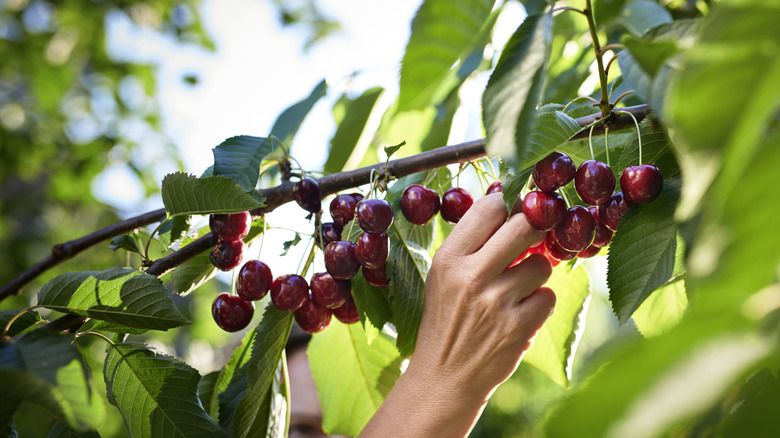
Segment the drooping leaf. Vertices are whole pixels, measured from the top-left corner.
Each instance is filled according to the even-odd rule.
[[[126,235],[115,236],[112,240],[108,248],[115,252],[121,249],[132,252],[140,254],[141,252],[135,239],[132,236],[124,234]]]
[[[654,1],[650,0],[634,0],[629,2],[622,8],[618,22],[635,35],[640,36],[644,34],[647,30],[662,24],[667,23],[672,21],[672,16],[665,8]]]
[[[23,312],[22,315],[16,318],[6,334],[11,337],[16,336],[23,331],[37,323],[41,318],[37,311],[31,310],[24,311],[24,309],[12,309],[0,311],[0,333],[6,326],[11,319],[21,312]]]
[[[104,372],[108,400],[117,407],[122,415],[128,435],[136,437],[151,437],[155,436],[178,437],[213,437],[220,436],[220,430],[215,421],[210,418],[201,405],[197,392],[200,376],[197,370],[174,358],[158,352],[147,346],[141,344],[121,343],[111,347],[105,361]]]
[[[271,135],[277,137],[285,147],[289,147],[298,130],[306,117],[318,100],[326,94],[327,90],[327,84],[324,79],[317,84],[308,97],[292,105],[283,111],[278,117],[271,130]]]
[[[502,193],[504,201],[508,211],[512,211],[515,205],[518,201],[522,191],[531,175],[532,168],[526,168],[526,169],[517,174],[506,172],[508,173],[502,173]]]
[[[0,387],[8,397],[15,398],[39,405],[57,417],[65,421],[73,428],[80,431],[98,428],[102,423],[105,412],[103,402],[98,396],[81,355],[73,342],[73,337],[42,330],[29,332],[15,342],[0,342]]]
[[[498,63],[490,79],[483,95],[483,119],[487,136],[486,148],[489,155],[497,155],[512,165],[522,162],[526,156],[527,141],[530,136],[533,125],[534,111],[539,102],[543,80],[546,75],[546,62],[550,50],[552,21],[549,14],[528,16],[511,38],[504,48]]]
[[[649,296],[632,315],[633,320],[641,334],[646,337],[653,337],[658,336],[666,332],[680,322],[687,307],[688,301],[685,289],[685,283],[682,279],[667,284],[658,289]]]
[[[162,181],[162,197],[167,213],[171,216],[199,214],[231,214],[259,208],[264,206],[264,201],[260,201],[248,193],[228,177],[220,176],[215,176],[204,178],[197,178],[192,175],[179,172],[167,175]]]
[[[229,409],[234,409],[238,402],[245,392],[246,388],[246,373],[248,369],[244,366],[251,356],[251,349],[255,338],[257,334],[257,330],[252,330],[247,332],[243,338],[241,343],[233,352],[226,365],[219,371],[219,375],[214,384],[211,400],[209,404],[210,408],[209,412],[213,418],[227,418]]]
[[[585,316],[589,299],[589,281],[587,273],[582,265],[573,270],[571,264],[563,264],[553,269],[552,275],[545,285],[556,293],[556,303],[554,313],[546,322],[535,338],[534,343],[523,359],[524,362],[534,366],[542,371],[558,384],[564,387],[568,387],[571,380],[572,364],[579,338],[584,330]]]
[[[559,110],[560,105],[546,105],[536,110],[535,115],[534,126],[526,148],[525,159],[518,165],[518,169],[525,169],[534,165],[535,163],[544,158],[561,145],[567,142],[570,138],[584,129],[579,125],[577,121],[565,113]]]
[[[392,317],[392,309],[391,304],[387,295],[390,289],[386,288],[378,288],[368,284],[361,271],[350,280],[352,289],[351,288],[352,295],[362,323],[369,344],[374,340],[386,323],[390,321]]]
[[[400,149],[407,144],[406,143],[405,141],[404,141],[396,145],[388,146],[384,146],[384,151],[387,156],[388,160],[389,159]]]
[[[38,294],[38,304],[53,310],[84,316],[134,328],[164,330],[186,324],[190,322],[180,313],[163,284],[158,278],[132,269],[115,267],[100,271],[91,271],[73,272],[59,275],[42,287]]]
[[[330,148],[327,159],[322,170],[327,173],[334,173],[344,170],[350,170],[345,168],[357,146],[360,139],[364,134],[368,120],[379,98],[384,91],[382,88],[371,88],[358,97],[354,99],[343,96],[337,104],[344,106],[344,115],[338,123],[337,129],[330,141]],[[361,158],[365,150],[356,152],[361,157],[351,158],[355,160]]]
[[[660,196],[651,203],[633,205],[621,220],[609,248],[607,280],[610,291],[610,300],[620,324],[624,324],[651,293],[670,279],[674,271],[677,237],[677,226],[672,215],[678,198],[678,188],[671,184],[671,180],[667,180]]]
[[[172,284],[174,292],[184,296],[195,290],[216,275],[217,271],[210,259],[207,251],[192,258],[175,268],[171,274]]]
[[[323,411],[323,430],[329,434],[341,434],[349,436],[357,436],[371,417],[382,403],[400,374],[401,358],[393,345],[393,341],[384,335],[377,336],[370,346],[362,330],[358,324],[345,325],[334,319],[328,329],[313,338],[308,348],[308,352],[312,372]]]
[[[247,192],[254,191],[256,187],[259,174],[259,170],[262,160],[273,150],[274,144],[270,138],[242,135],[229,138],[213,149],[214,159],[214,165],[213,174],[229,177]]]
[[[475,36],[479,34],[494,5],[495,0],[426,0],[421,5],[412,22],[412,33],[402,63],[400,83],[399,105],[400,111],[425,108],[433,99],[441,82],[461,57],[468,54],[468,49],[476,43]]]

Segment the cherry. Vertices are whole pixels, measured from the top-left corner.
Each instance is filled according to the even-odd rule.
[[[611,196],[609,200],[597,207],[598,213],[598,220],[605,226],[613,232],[617,231],[618,224],[621,218],[632,204],[632,203],[625,199],[625,198],[621,190]]]
[[[486,196],[492,193],[498,192],[502,192],[503,190],[502,182],[500,181],[493,181],[495,182],[491,183],[486,191]]]
[[[556,227],[563,218],[566,211],[566,204],[562,197],[555,193],[550,193],[538,191],[531,191],[525,197],[522,202],[522,210],[531,225],[537,229],[543,231],[548,231]]]
[[[327,272],[330,273],[333,278],[346,280],[355,275],[361,266],[355,255],[355,246],[352,242],[346,241],[331,242],[326,248],[324,255],[324,260]]]
[[[389,246],[388,237],[386,233],[377,234],[367,233],[363,232],[359,237],[355,243],[355,256],[361,265],[370,269],[375,269],[384,265],[388,258]]]
[[[329,309],[320,305],[311,298],[307,298],[301,306],[293,312],[296,323],[300,326],[302,330],[310,334],[319,332],[325,329],[330,323],[332,315],[332,311]]]
[[[220,293],[215,299],[212,305],[212,315],[217,325],[224,330],[230,332],[235,332],[243,329],[247,327],[253,316],[254,310],[252,303],[238,296],[227,293]]]
[[[322,273],[314,273],[310,280],[311,297],[320,305],[331,309],[341,306],[346,302],[347,298],[351,297],[351,286],[349,280],[342,280],[334,279],[328,272]]]
[[[355,217],[355,209],[358,201],[353,194],[340,194],[331,201],[329,209],[334,222],[344,226]]]
[[[354,192],[350,194],[355,199],[356,203],[358,203],[364,199],[364,197],[363,195],[359,193]]]
[[[314,213],[319,212],[321,208],[321,194],[318,182],[311,178],[306,177],[303,178],[293,186],[293,196],[298,205],[305,210]]]
[[[331,222],[321,223],[320,227],[316,227],[314,235],[315,241],[320,248],[326,247],[329,243],[341,240],[341,235],[344,228],[339,223]],[[324,243],[322,240],[321,235],[324,236]]]
[[[663,179],[660,171],[656,166],[649,164],[626,167],[620,177],[621,188],[626,199],[632,203],[646,203],[651,202],[657,198],[661,191],[663,186]]]
[[[576,173],[574,181],[575,189],[582,200],[586,203],[592,205],[597,205],[606,202],[612,194],[615,187],[615,179],[611,169],[606,163],[594,160],[587,160],[581,164]]]
[[[378,234],[386,232],[393,221],[393,209],[387,201],[378,199],[364,199],[357,204],[355,216],[361,229],[366,232]]]
[[[441,205],[441,201],[437,192],[429,188],[417,184],[413,184],[406,188],[401,199],[401,209],[406,220],[413,224],[420,225],[424,225],[428,223],[432,217],[438,213]]]
[[[601,247],[596,246],[592,243],[588,248],[584,250],[577,253],[577,257],[580,258],[590,258],[596,255],[600,252],[601,248]]]
[[[390,286],[390,281],[386,275],[386,266],[384,265],[376,269],[371,269],[364,266],[361,270],[363,275],[368,283],[374,287],[383,288]]]
[[[569,251],[561,246],[554,236],[552,232],[548,233],[543,242],[544,247],[547,256],[552,258],[558,261],[565,261],[573,259],[578,253]]]
[[[270,292],[272,302],[281,310],[290,311],[294,311],[302,306],[309,296],[309,287],[305,279],[299,275],[295,274],[286,274],[275,279],[272,284]]]
[[[576,205],[568,209],[563,219],[550,233],[561,247],[569,251],[578,252],[586,249],[593,242],[595,235],[596,221],[588,209],[582,206]]]
[[[448,222],[454,224],[460,220],[473,203],[473,198],[469,192],[462,188],[457,187],[450,189],[443,195],[441,205],[441,210],[440,212],[443,219]]]
[[[239,265],[243,259],[243,254],[246,249],[245,243],[241,240],[233,240],[231,241],[219,241],[209,255],[210,261],[214,266],[223,271],[230,271]]]
[[[250,212],[242,212],[234,214],[212,214],[209,218],[209,225],[212,233],[220,240],[228,241],[233,240],[240,240],[247,236],[251,227],[252,218]]]
[[[540,254],[545,256],[551,264],[554,267],[560,264],[560,260],[552,256],[545,245],[544,239],[541,243],[534,247],[530,247],[527,251],[527,257],[533,254]],[[551,233],[547,233],[546,237]]]
[[[613,231],[606,227],[601,221],[599,217],[597,207],[590,206],[588,209],[591,214],[596,222],[595,236],[591,246],[595,246],[599,248],[607,246],[610,242],[613,235]]]
[[[332,310],[334,316],[341,322],[345,324],[352,324],[360,321],[360,317],[355,304],[354,300],[351,295],[348,300],[341,306]]]
[[[573,180],[577,171],[570,157],[562,152],[554,151],[534,165],[532,174],[534,182],[541,191],[548,192],[552,192],[566,185]]]
[[[238,295],[245,300],[250,301],[259,300],[265,296],[270,289],[273,281],[271,270],[266,264],[258,260],[249,260],[243,265],[238,274],[236,285],[236,290]]]

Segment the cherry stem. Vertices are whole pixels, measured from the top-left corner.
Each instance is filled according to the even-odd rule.
[[[165,223],[166,223],[173,218],[171,217],[167,217],[162,221],[161,221],[155,229],[151,232],[149,237],[146,243],[144,248],[144,252],[143,256],[144,260],[149,260],[148,253],[149,247],[151,242],[155,235]]]
[[[558,192],[564,200],[564,201],[566,205],[567,209],[571,207],[573,205],[568,195],[565,190],[562,188],[558,190]]]
[[[612,50],[620,49],[624,49],[624,46],[620,44],[609,44],[600,49],[599,53],[598,51],[598,56],[603,56],[607,51]]]
[[[286,355],[286,350],[284,350],[281,355],[282,378],[284,382],[285,390],[285,401],[287,405],[285,410],[286,412],[286,418],[284,435],[285,437],[289,436],[289,429],[291,418],[291,396],[290,381],[288,365]]]
[[[491,171],[491,175],[494,179],[498,179],[497,175],[496,177],[496,172],[491,160],[490,159],[489,157],[484,157],[484,162],[485,160],[487,164]]]
[[[638,147],[639,153],[639,165],[642,165],[642,144],[641,133],[639,123],[634,115],[629,112],[627,113],[630,115],[634,122],[635,126],[637,130]],[[618,113],[623,113],[626,111],[618,111]]]
[[[317,247],[316,245],[311,245],[311,244],[311,240],[310,238],[309,244],[307,244],[312,246],[311,247],[307,258],[302,270],[300,272],[301,277],[306,277],[308,270],[312,263],[314,259],[316,252]]]
[[[618,59],[619,53],[617,53],[613,55],[608,62],[605,68],[605,74],[608,75],[610,67],[614,61]]]
[[[564,108],[560,111],[564,112],[573,104],[578,101],[583,100],[589,100],[597,105],[601,103],[597,100],[589,96],[578,96],[578,97],[572,100],[564,106]]]
[[[630,90],[621,94],[612,104],[613,107],[621,100],[625,97],[629,95],[634,93],[634,90]]]
[[[553,13],[561,11],[569,11],[576,12],[581,14],[586,15],[585,12],[579,9],[571,7],[557,7],[559,8],[554,8],[551,12]]]
[[[588,138],[589,148],[592,160],[595,160],[595,156],[592,143],[592,135],[595,125],[594,123],[590,128]]]
[[[607,165],[610,166],[609,146],[608,145],[608,137],[609,127],[605,128],[605,148]]]
[[[115,348],[115,344],[111,339],[104,335],[98,332],[90,331],[83,331],[85,332],[76,333],[74,337],[78,338],[82,336],[87,335],[95,336],[104,340],[113,348]]]

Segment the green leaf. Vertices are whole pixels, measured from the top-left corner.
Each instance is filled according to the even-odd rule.
[[[665,8],[654,1],[650,0],[634,0],[625,5],[622,9],[618,22],[635,35],[640,36],[644,34],[647,30],[662,24],[667,23],[672,21],[672,16]]]
[[[282,311],[269,304],[256,330],[257,334],[252,349],[251,359],[247,362],[246,385],[246,392],[240,400],[229,421],[233,437],[246,437],[265,436],[268,430],[271,405],[272,385],[275,373],[292,326],[293,317],[291,312]],[[220,415],[220,424],[224,425],[222,415]]]
[[[188,215],[174,216],[171,221],[170,240],[172,243],[180,239],[188,233],[191,228],[194,224],[193,216]]]
[[[214,159],[213,175],[228,176],[247,192],[255,191],[259,175],[259,169],[262,161],[273,149],[273,142],[270,138],[242,135],[229,138],[213,149]]]
[[[633,205],[622,218],[609,248],[607,280],[610,291],[610,298],[614,312],[621,324],[625,323],[642,303],[651,293],[670,279],[674,270],[677,239],[677,227],[673,218],[673,213],[678,197],[678,189],[667,180],[660,196],[651,203]]]
[[[218,394],[217,391],[217,386],[221,372],[222,371],[212,371],[202,377],[198,385],[198,397],[202,406],[212,419],[218,420],[218,405],[211,402],[217,399]]]
[[[204,178],[197,178],[192,175],[179,172],[166,175],[162,183],[162,198],[167,212],[171,216],[198,214],[229,214],[241,212],[263,207],[264,203],[259,201],[245,191],[230,178],[222,176],[215,176]]]
[[[213,438],[220,435],[219,427],[206,413],[200,403],[197,392],[200,375],[195,369],[176,359],[158,352],[145,345],[124,343],[114,345],[109,351],[104,364],[104,375],[108,400],[118,408],[124,420],[126,429],[130,436],[139,437],[163,436],[170,437],[204,437]]]
[[[116,236],[112,239],[110,244],[108,248],[115,252],[121,249],[136,253],[141,254],[141,251],[135,239],[131,235],[122,235]]]
[[[557,298],[554,313],[546,322],[535,338],[533,346],[526,354],[522,361],[538,368],[546,374],[555,382],[564,387],[568,387],[571,380],[572,364],[578,342],[584,330],[585,316],[589,294],[589,279],[586,271],[582,265],[573,270],[571,264],[563,264],[553,269],[553,274],[545,285],[555,292]]]
[[[41,330],[28,333],[15,342],[0,342],[0,387],[8,397],[15,398],[39,405],[57,417],[63,419],[73,428],[80,431],[95,429],[101,425],[105,414],[103,402],[91,384],[92,380],[80,353],[73,343],[73,337]]]
[[[210,259],[208,252],[204,252],[188,260],[174,269],[171,275],[173,291],[178,294],[184,296],[195,290],[216,275],[217,271]]]
[[[493,7],[495,0],[426,0],[421,5],[412,22],[412,33],[402,62],[400,83],[399,106],[401,111],[424,108],[431,103],[442,81],[461,57],[469,53],[469,48],[476,44],[475,35],[479,34]]]
[[[278,117],[271,130],[271,135],[277,137],[285,147],[291,146],[292,141],[305,118],[311,110],[315,103],[327,93],[327,84],[324,79],[317,84],[308,97],[292,105],[283,111]]]
[[[652,337],[659,336],[669,330],[680,322],[687,307],[688,301],[685,289],[685,282],[682,280],[677,280],[663,286],[651,294],[632,315],[633,320],[641,334],[646,337]]]
[[[346,325],[334,320],[327,330],[312,338],[308,350],[312,373],[323,410],[323,429],[326,433],[353,436],[357,436],[371,417],[382,403],[400,374],[401,359],[391,339],[383,335],[378,336],[370,346],[360,326],[356,324]]]
[[[532,171],[532,168],[526,168],[526,169],[517,174],[509,173],[504,173],[501,179],[502,183],[502,191],[503,199],[508,211],[512,211],[523,189],[527,183]]]
[[[100,436],[97,432],[91,431],[87,431],[80,433],[73,430],[66,424],[62,423],[58,421],[55,421],[46,437],[47,438],[100,438]]]
[[[38,294],[38,304],[50,309],[80,315],[134,328],[164,330],[190,323],[177,309],[167,290],[158,278],[132,269],[115,267],[100,271],[73,272],[59,275],[42,287]]]
[[[366,281],[361,271],[351,279],[351,292],[363,326],[365,331],[367,340],[370,345],[387,322],[391,321],[393,314],[387,288],[378,288],[371,285]]]
[[[614,20],[619,17],[621,11],[627,0],[594,0],[593,7],[594,18],[597,26],[602,28],[609,24]]]
[[[336,173],[344,170],[350,159],[356,160],[361,157],[352,157],[353,153],[361,156],[365,151],[355,149],[364,132],[371,113],[384,90],[380,88],[371,88],[353,100],[343,95],[337,104],[344,106],[344,115],[338,123],[337,129],[330,142],[330,148],[327,160],[324,165],[323,171],[327,173]]]
[[[290,249],[302,241],[300,234],[296,231],[295,236],[292,240],[286,241],[283,244],[283,251],[280,255],[280,257],[283,257],[287,255]]]
[[[672,144],[664,131],[658,130],[655,126],[655,121],[653,117],[648,117],[640,123],[640,130],[642,145],[642,163],[651,163],[657,166],[666,180],[679,175],[679,169],[675,160],[672,154]],[[627,167],[639,164],[639,139],[635,129],[628,138],[623,146],[617,165],[613,167],[616,179],[618,181],[623,170]]]
[[[212,417],[220,418],[220,423],[224,430],[228,424],[234,410],[245,393],[247,380],[246,382],[247,367],[244,365],[250,360],[251,356],[252,346],[257,334],[257,330],[250,330],[244,336],[240,345],[236,347],[227,363],[219,372],[220,373],[214,387],[211,400],[209,404],[211,407],[209,411]]]
[[[0,437],[17,437],[15,425],[12,418],[22,400],[18,397],[10,395],[3,390],[0,390]],[[0,350],[2,350],[2,346],[0,346]]]
[[[511,38],[503,50],[497,65],[489,80],[483,96],[483,117],[487,138],[486,148],[489,155],[497,155],[512,165],[525,161],[527,142],[532,130],[536,107],[539,101],[551,44],[551,33],[552,21],[549,14],[528,16]]]
[[[642,100],[646,100],[647,96],[650,92],[652,79],[632,55],[629,50],[623,50],[618,54],[617,62],[621,72],[621,77],[623,77],[626,85],[629,89],[634,90],[636,96]]]
[[[41,320],[40,315],[34,310],[14,309],[0,311],[0,331],[3,330],[11,319],[21,312],[24,312],[13,323],[6,334],[11,337],[16,336],[25,330],[29,328]]]
[[[561,145],[567,142],[570,138],[584,129],[580,126],[576,120],[559,110],[562,106],[558,105],[546,105],[536,110],[534,124],[530,138],[526,147],[525,158],[518,166],[519,169],[524,169],[532,166],[555,150]]]
[[[623,43],[633,56],[643,70],[651,76],[654,76],[663,65],[667,59],[677,52],[677,45],[674,40],[648,41],[634,37],[628,37],[623,39]]]
[[[396,145],[390,146],[385,146],[384,149],[386,155],[388,160],[392,157],[392,155],[396,153],[399,149],[405,145],[406,145],[406,141],[402,141],[402,142]]]

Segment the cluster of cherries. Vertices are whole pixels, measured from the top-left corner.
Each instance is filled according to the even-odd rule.
[[[555,151],[534,165],[532,177],[537,190],[529,192],[522,201],[523,212],[533,227],[548,232],[542,244],[530,249],[518,258],[521,259],[530,253],[543,253],[555,263],[579,257],[584,258],[592,257],[609,244],[621,218],[631,205],[654,201],[661,192],[663,181],[659,168],[649,163],[625,168],[620,177],[621,191],[613,193],[616,183],[612,170],[606,163],[595,160],[586,160],[577,169],[566,154]],[[573,181],[578,196],[590,207],[575,205],[567,208],[565,201],[556,191]]]

